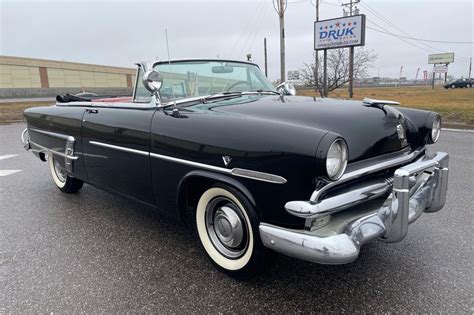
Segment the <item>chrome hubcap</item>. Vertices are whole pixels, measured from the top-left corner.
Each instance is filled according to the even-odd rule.
[[[223,255],[228,258],[236,259],[242,256],[245,252],[248,246],[248,229],[243,218],[243,214],[239,207],[230,200],[223,197],[218,197],[211,201],[206,208],[206,228],[211,241],[215,248]]]
[[[58,178],[61,182],[65,182],[66,180],[67,175],[65,170],[64,169],[57,160],[53,158],[54,169],[56,174]]]

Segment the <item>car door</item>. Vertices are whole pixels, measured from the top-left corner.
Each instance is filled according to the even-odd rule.
[[[122,103],[113,105],[87,108],[83,117],[82,128],[82,143],[84,155],[84,162],[89,182],[104,189],[110,190],[151,205],[155,204],[152,187],[149,156],[150,146],[150,126],[156,107],[146,104]]]

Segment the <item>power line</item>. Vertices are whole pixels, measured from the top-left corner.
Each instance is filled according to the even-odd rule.
[[[397,37],[395,38],[397,38],[412,46],[416,47],[430,53],[434,52],[433,51],[421,46],[415,44],[403,38]],[[372,24],[373,24],[378,27],[388,32],[385,28],[379,25],[371,20],[367,20]],[[369,29],[373,29],[372,27],[366,26]]]
[[[389,19],[385,18],[384,16],[374,9],[372,8],[367,4],[362,4],[362,6],[370,12],[375,15],[375,17],[379,19],[383,22],[394,28],[404,34],[410,37],[415,37],[413,36],[396,25]],[[442,51],[442,50],[437,49],[437,48],[423,42],[422,42],[417,43],[434,50],[435,51],[443,52]]]
[[[248,41],[248,37],[251,36],[247,33],[252,29],[249,28],[254,22],[266,5],[266,0],[262,0],[258,5],[254,15],[248,20],[246,25],[242,28],[242,32],[241,32],[230,53],[230,56],[234,56],[236,52],[239,45],[245,43],[243,42]],[[246,40],[244,38],[247,36]],[[244,40],[242,43],[240,41]]]
[[[408,44],[412,46],[423,50],[429,53],[432,53],[437,51],[440,52],[445,52],[445,51],[429,49],[418,45],[405,39],[405,38],[397,36],[397,35],[390,32],[388,30],[376,23],[371,20],[367,21],[374,25],[383,30],[383,31],[374,28],[369,26],[365,26],[369,29],[379,32],[385,33],[391,35]],[[465,58],[461,57],[456,58],[462,62],[468,62]]]
[[[431,42],[441,43],[454,44],[474,44],[474,42],[459,42],[441,41],[431,40],[416,38],[405,36],[399,35],[389,32],[379,30],[375,29],[372,28],[372,30],[387,34],[401,38],[405,38],[406,39],[422,41]]]
[[[432,46],[422,41],[417,39],[413,36],[399,27],[395,24],[389,19],[385,17],[377,11],[369,6],[368,4],[361,3],[362,7],[363,7],[373,14],[378,19],[404,34],[408,36],[403,36],[395,34],[371,21],[374,24],[385,31],[386,33],[396,37],[405,42],[408,43],[405,39],[410,39],[416,41],[416,45],[411,45],[419,48],[431,53],[436,52],[446,52],[446,50],[442,50],[438,48]],[[458,55],[457,59],[461,61],[468,62],[468,58]],[[422,45],[430,50],[428,50],[418,45]],[[375,31],[381,31],[376,29],[375,29]]]
[[[257,35],[259,35],[261,31],[261,26],[263,22],[265,17],[268,10],[268,2],[265,2],[265,5],[262,10],[260,15],[259,15],[257,19],[258,23],[256,28],[255,29],[252,41],[250,42],[250,46],[248,46],[249,53],[251,51],[256,39]],[[242,49],[241,53],[242,55],[243,51],[247,45],[248,41],[246,41],[245,44]],[[248,37],[248,40],[250,40],[250,37]]]
[[[416,40],[420,41],[437,43],[456,44],[474,44],[474,42],[472,41],[451,41],[433,40],[418,38],[414,37],[410,34],[403,30],[388,19],[386,18],[368,5],[369,4],[360,3],[360,5],[375,15],[380,19],[391,26],[407,36],[397,35],[396,36],[402,37],[408,39]],[[429,46],[434,49],[436,48]],[[396,34],[392,34],[390,35],[394,35]]]

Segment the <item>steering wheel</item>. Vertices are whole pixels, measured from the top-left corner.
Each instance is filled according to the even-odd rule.
[[[225,89],[226,92],[228,92],[237,86],[240,85],[244,84],[248,86],[250,91],[251,87],[250,82],[246,81],[241,80],[243,81],[238,81],[232,84]]]

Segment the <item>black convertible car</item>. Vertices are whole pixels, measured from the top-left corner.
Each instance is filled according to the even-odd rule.
[[[396,102],[377,100],[353,101],[294,96],[295,90],[288,84],[273,87],[254,63],[218,60],[181,60],[139,65],[133,98],[125,103],[75,97],[59,97],[56,105],[26,109],[27,129],[22,133],[23,146],[48,163],[54,183],[63,193],[76,193],[86,183],[150,206],[165,215],[181,219],[194,228],[204,250],[217,268],[237,278],[249,278],[268,264],[274,251],[298,258],[322,264],[340,264],[352,262],[358,257],[360,246],[372,240],[399,242],[406,236],[409,224],[413,222],[424,212],[436,212],[445,205],[448,176],[448,153],[428,151],[426,146],[438,140],[441,128],[440,116],[433,112],[398,107]]]

